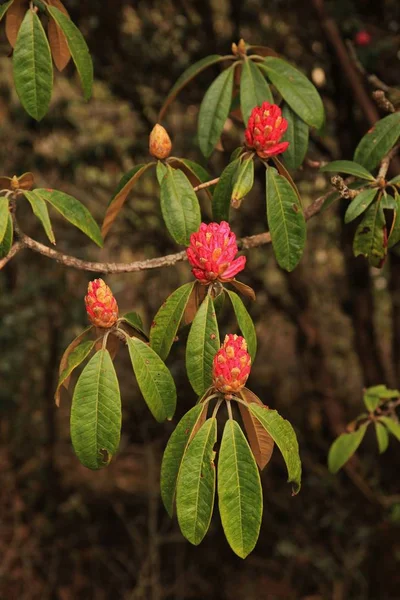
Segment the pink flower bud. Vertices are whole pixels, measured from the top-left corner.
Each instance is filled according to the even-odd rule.
[[[162,125],[156,124],[153,129],[150,135],[149,142],[149,150],[151,155],[158,159],[163,159],[167,158],[170,154],[172,148],[172,144],[169,136],[166,130]]]
[[[354,40],[357,45],[362,46],[367,46],[371,43],[372,37],[370,33],[365,30],[361,30],[356,33]]]
[[[288,124],[287,120],[281,116],[281,110],[277,105],[264,102],[261,106],[255,107],[252,111],[248,121],[247,129],[245,131],[245,136],[247,145],[250,149],[254,149],[260,158],[268,158],[272,156],[277,155],[287,150],[290,142],[279,142],[286,131]]]
[[[118,318],[118,305],[110,289],[102,279],[97,279],[89,283],[88,288],[88,292],[85,298],[86,309],[90,322],[97,327],[104,328],[110,328],[115,324]]]
[[[225,337],[224,342],[220,350],[216,354],[213,361],[213,384],[216,389],[221,392],[228,395],[240,391],[245,385],[251,370],[251,358],[247,350],[247,344],[244,338],[240,336],[230,334]]]
[[[246,257],[242,256],[236,259],[235,258],[238,251],[235,234],[231,231],[228,223],[224,221],[220,223],[211,223],[208,225],[202,223],[198,232],[191,235],[190,240],[190,245],[186,251],[188,259],[193,268],[192,273],[202,284],[207,285],[214,281],[225,282],[231,281],[245,267]]]

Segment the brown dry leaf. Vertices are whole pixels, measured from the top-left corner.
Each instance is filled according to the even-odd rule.
[[[182,321],[184,325],[190,324],[193,320],[197,312],[200,305],[204,299],[206,295],[206,286],[203,285],[196,281],[188,301],[183,317]]]
[[[109,335],[107,341],[106,348],[110,354],[112,360],[114,360],[118,352],[120,345],[120,340],[114,335]],[[95,350],[97,351],[102,349],[102,340],[99,340],[95,345]],[[104,335],[104,330],[96,328],[96,337],[100,337],[103,333]]]
[[[59,376],[63,372],[67,365],[68,358],[71,353],[90,332],[94,328],[91,326],[86,329],[78,336],[71,342],[65,351],[61,359],[59,367]],[[60,405],[60,388],[58,388],[56,392],[55,398],[55,402],[58,408]],[[62,387],[68,388],[71,377],[69,377],[63,382]]]
[[[31,172],[27,172],[18,178],[18,185],[20,189],[29,190],[31,190],[34,184],[34,177],[32,173]]]
[[[19,30],[26,13],[29,9],[29,5],[27,0],[14,0],[13,4],[9,8],[6,14],[5,29],[7,38],[11,46],[14,48],[17,38]]]
[[[48,24],[48,34],[49,42],[54,62],[57,68],[60,72],[65,68],[71,59],[71,55],[65,35],[52,17],[50,17]],[[54,6],[67,16],[69,16],[68,12],[60,0],[48,0],[49,5]]]
[[[270,460],[274,449],[274,442],[272,438],[259,422],[242,403],[238,403],[239,408],[251,449],[260,470],[263,470]],[[261,406],[265,407],[261,400],[252,392],[246,388],[244,388],[241,393],[242,397],[248,404],[255,403]]]
[[[247,47],[250,54],[257,54],[264,57],[270,56],[277,57],[279,56],[273,49],[265,46],[257,45]]]
[[[235,280],[230,281],[231,285],[233,286],[241,293],[245,296],[251,298],[254,302],[256,299],[256,295],[253,289],[245,284],[234,279]]]
[[[5,189],[7,190],[11,189],[11,178],[4,176],[0,176],[0,189]]]

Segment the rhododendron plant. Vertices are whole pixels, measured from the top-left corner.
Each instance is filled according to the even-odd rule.
[[[289,141],[279,142],[287,129],[288,123],[286,119],[282,117],[281,109],[277,105],[264,102],[261,106],[257,106],[252,110],[245,133],[246,143],[249,149],[254,149],[260,158],[268,158],[285,152],[289,146]]]
[[[239,392],[245,385],[250,373],[251,365],[251,358],[247,350],[247,344],[244,338],[235,334],[230,334],[225,336],[224,342],[221,348],[214,357],[213,366],[213,383],[215,388],[224,394],[226,398],[230,398],[232,393]]]
[[[97,279],[89,283],[88,290],[85,300],[87,314],[91,323],[97,327],[104,328],[109,328],[115,325],[118,318],[118,305],[110,289],[102,279]]]

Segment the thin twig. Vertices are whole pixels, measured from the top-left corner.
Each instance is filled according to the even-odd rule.
[[[12,247],[10,251],[4,258],[0,259],[0,270],[2,270],[5,265],[22,249],[24,248],[24,246],[23,242],[19,241],[12,246]]]
[[[394,146],[383,158],[381,161],[380,168],[378,173],[377,180],[384,180],[387,174],[390,164],[390,163],[393,158],[397,153],[400,147],[400,143],[399,145]]]
[[[197,191],[208,188],[209,187],[218,183],[220,177],[218,177],[214,179],[203,183],[193,188],[193,191],[197,192]]]

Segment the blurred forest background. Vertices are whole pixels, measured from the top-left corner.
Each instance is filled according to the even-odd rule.
[[[400,598],[400,504],[399,485],[400,455],[395,440],[380,458],[371,430],[356,456],[336,477],[328,473],[326,461],[330,443],[362,409],[362,387],[378,383],[400,386],[400,259],[392,256],[382,270],[370,269],[364,260],[351,257],[352,227],[343,225],[344,206],[336,204],[308,223],[308,244],[300,266],[290,276],[277,268],[270,246],[250,250],[243,279],[257,291],[257,303],[247,305],[257,325],[259,352],[251,376],[251,388],[269,405],[291,420],[298,434],[304,472],[302,493],[293,499],[279,451],[262,475],[265,505],[260,541],[245,562],[233,555],[224,538],[217,510],[207,537],[197,549],[185,541],[162,507],[159,492],[159,469],[163,449],[179,417],[196,402],[184,372],[184,343],[176,344],[168,361],[179,390],[178,410],[173,423],[156,424],[141,398],[124,351],[115,359],[121,382],[124,415],[121,450],[108,469],[93,473],[79,465],[69,439],[69,400],[56,410],[53,399],[59,361],[64,349],[86,324],[83,296],[93,275],[63,267],[25,249],[0,274],[0,598],[6,600],[187,600],[292,600],[396,600]],[[298,65],[318,86],[328,114],[324,136],[312,138],[308,155],[314,160],[351,159],[357,143],[380,113],[371,97],[372,87],[360,77],[361,96],[353,94],[358,81],[346,71],[350,58],[339,59],[332,35],[336,25],[343,40],[353,40],[360,29],[371,33],[370,45],[355,47],[362,65],[390,85],[400,84],[400,8],[398,0],[338,0],[324,6],[323,0],[109,0],[67,0],[66,6],[86,38],[94,60],[96,82],[93,100],[84,104],[73,69],[57,76],[51,109],[40,125],[32,121],[21,108],[12,85],[10,51],[2,28],[0,46],[0,163],[3,176],[33,171],[38,186],[58,188],[77,197],[88,206],[99,223],[121,175],[138,162],[148,161],[148,136],[164,98],[172,84],[188,65],[210,53],[229,53],[232,40],[267,45]],[[86,259],[129,261],[177,251],[162,223],[154,171],[143,177],[116,222],[102,251],[59,218],[55,223],[59,249]],[[107,277],[122,310],[137,310],[147,325],[168,294],[192,277],[185,262],[171,269]],[[163,122],[172,137],[175,155],[203,162],[196,144],[196,115],[205,90],[219,71],[207,70],[180,95]],[[261,181],[234,216],[233,228],[239,236],[266,230]],[[226,125],[222,141],[226,152],[215,152],[208,167],[215,178],[227,162],[230,153],[243,139],[243,125],[232,119]],[[307,204],[329,189],[329,178],[308,166],[294,175]],[[18,215],[26,233],[45,243],[43,232],[22,200]],[[223,334],[234,326],[228,309],[222,323]],[[205,219],[210,217],[207,197],[203,198]],[[335,20],[325,20],[324,10]]]

